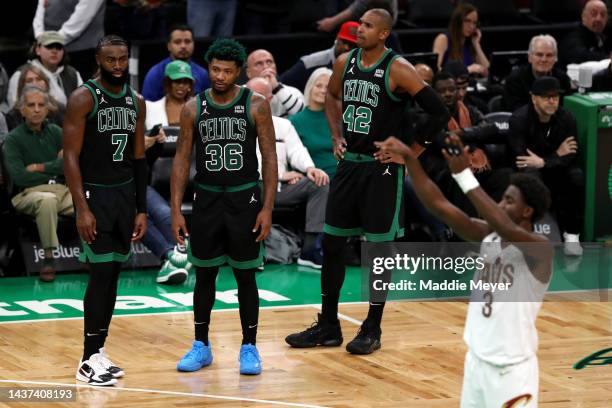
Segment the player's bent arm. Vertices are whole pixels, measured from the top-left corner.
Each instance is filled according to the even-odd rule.
[[[146,213],[147,209],[146,192],[148,176],[147,163],[145,157],[144,132],[146,113],[146,107],[144,99],[141,95],[137,95],[138,113],[135,129],[134,152],[134,175],[136,191],[136,207],[138,213]]]
[[[432,214],[447,224],[463,239],[467,241],[480,241],[489,234],[491,230],[488,225],[480,220],[471,218],[461,210],[448,201],[433,181],[429,178],[416,158],[407,156],[405,159],[406,167],[410,174],[413,182],[413,186],[419,199]]]
[[[64,173],[77,213],[89,210],[83,191],[82,178],[79,163],[79,158],[83,144],[86,118],[93,108],[93,99],[89,91],[85,88],[78,88],[69,97],[63,124],[63,134],[62,138],[64,163]]]
[[[534,276],[540,281],[544,283],[549,282],[551,271],[551,264],[554,250],[548,239],[544,236],[527,230],[513,222],[512,220],[480,186],[469,191],[467,195],[470,200],[480,215],[485,219],[492,229],[496,231],[504,241],[515,243],[524,254],[537,262],[536,267],[531,269]],[[528,245],[520,245],[520,243],[525,243]]]
[[[346,63],[349,53],[344,53],[337,58],[333,66],[333,71],[328,84],[325,102],[325,112],[329,126],[331,131],[332,139],[338,139],[342,137],[342,115],[341,108],[342,86],[342,79]]]
[[[137,94],[138,111],[138,115],[136,123],[135,134],[134,154],[134,158],[137,159],[145,158],[145,152],[144,135],[145,131],[146,111],[146,106],[144,98],[139,94]]]
[[[175,156],[173,162],[171,180],[171,209],[173,214],[180,214],[182,202],[189,176],[190,160],[193,143],[193,134],[196,111],[196,99],[192,98],[186,103],[181,112],[180,119],[180,132],[177,140]]]
[[[276,138],[269,103],[260,94],[254,94],[251,98],[251,114],[254,120],[257,131],[258,142],[262,158],[262,174],[264,193],[263,208],[272,211],[274,207],[275,196],[278,182],[278,173],[276,149],[275,148]]]
[[[428,85],[422,80],[412,65],[408,61],[403,58],[398,58],[391,63],[389,79],[389,84],[390,88],[393,92],[402,93],[406,92],[410,94],[419,105],[428,115],[428,120],[422,130],[425,136],[433,137],[445,128],[450,118],[450,114],[438,94]]]
[[[511,242],[529,242],[544,243],[549,242],[547,238],[539,234],[534,233],[523,228],[512,221],[512,220],[484,190],[480,186],[468,191],[467,196],[483,219],[485,219],[492,229],[496,231],[504,240]]]

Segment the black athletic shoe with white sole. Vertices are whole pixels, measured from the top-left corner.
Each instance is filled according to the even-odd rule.
[[[117,381],[112,374],[108,372],[102,364],[100,353],[95,353],[87,361],[80,361],[76,374],[76,379],[93,386],[108,386],[116,384]]]

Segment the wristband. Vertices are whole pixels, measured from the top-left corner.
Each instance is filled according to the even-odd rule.
[[[459,186],[463,192],[465,194],[474,189],[480,186],[478,181],[469,168],[467,168],[460,172],[456,174],[452,174],[452,176]]]

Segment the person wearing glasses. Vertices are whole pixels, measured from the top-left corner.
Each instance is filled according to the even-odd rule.
[[[438,54],[438,68],[442,69],[448,61],[461,61],[466,67],[471,75],[487,76],[489,66],[489,62],[481,47],[480,43],[482,35],[478,25],[478,10],[472,5],[468,3],[460,3],[454,10],[451,16],[447,32],[439,34],[435,39],[433,45],[433,52]]]
[[[75,68],[69,65],[65,64],[65,37],[58,32],[54,31],[45,31],[39,35],[33,49],[33,55],[35,58],[27,62],[40,69],[45,74],[49,81],[49,94],[54,100],[62,108],[66,106],[68,96],[83,83],[81,76]],[[20,68],[10,77],[7,99],[9,106],[14,106],[18,97],[17,93],[20,77],[22,73]]]

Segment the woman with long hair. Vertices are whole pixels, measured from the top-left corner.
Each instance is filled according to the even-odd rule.
[[[332,71],[325,67],[314,70],[306,84],[304,92],[304,100],[306,108],[289,118],[314,162],[316,167],[326,172],[331,179],[335,174],[337,162],[333,154],[333,149],[331,139],[331,132],[324,112],[327,87]]]
[[[438,53],[438,68],[441,70],[448,61],[461,61],[466,67],[470,74],[476,74],[482,76],[486,76],[488,72],[489,62],[481,47],[480,43],[482,35],[478,25],[478,11],[475,6],[469,3],[462,2],[457,5],[452,14],[449,22],[448,31],[445,33],[440,33],[435,39],[433,45],[433,52]]]
[[[18,72],[19,74],[16,89],[16,100],[18,101],[25,86],[35,86],[47,92],[50,92],[50,83],[46,74],[36,64],[25,64]],[[65,106],[59,105],[55,99],[49,93],[49,109],[48,120],[56,124],[61,127],[62,125],[65,108]],[[5,116],[7,125],[9,131],[23,123],[23,118],[16,102]]]

